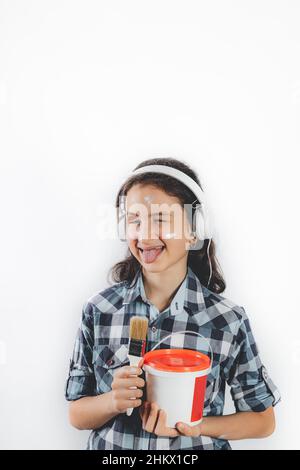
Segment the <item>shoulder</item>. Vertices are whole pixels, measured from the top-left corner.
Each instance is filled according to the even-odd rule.
[[[236,334],[242,325],[249,322],[247,314],[243,306],[225,296],[214,292],[210,290],[206,287],[202,285],[202,289],[205,305],[206,310],[208,315],[212,320],[215,324],[226,325],[232,332]]]
[[[84,303],[83,307],[86,312],[91,312],[114,313],[122,308],[124,298],[124,294],[127,288],[127,281],[122,281],[124,282],[116,283],[100,291],[93,293]]]

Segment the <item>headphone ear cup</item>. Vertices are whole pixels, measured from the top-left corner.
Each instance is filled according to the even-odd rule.
[[[118,232],[118,236],[121,241],[126,241],[126,220],[125,216],[121,216],[118,221],[117,228]]]
[[[195,219],[196,225],[196,231],[197,235],[200,240],[210,239],[212,238],[211,225],[209,220],[208,213],[204,204],[201,204],[203,205],[198,207],[195,214],[196,220]]]
[[[206,212],[205,219],[205,231],[206,237],[207,239],[211,239],[212,238],[212,234],[210,220]]]
[[[212,231],[212,227],[211,220],[209,215],[211,212],[212,211],[208,211],[206,203],[204,206],[203,204],[202,210],[204,222],[204,228],[205,238],[207,239],[211,239],[213,234]]]
[[[205,223],[202,211],[200,207],[198,207],[195,212],[194,217],[194,224],[195,230],[197,237],[200,241],[205,240]]]
[[[119,206],[117,209],[117,226],[118,236],[121,241],[126,241],[126,233],[127,229],[126,224],[126,197],[125,195],[121,195],[120,197],[119,195]]]

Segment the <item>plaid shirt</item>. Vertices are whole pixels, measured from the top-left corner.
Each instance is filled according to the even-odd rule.
[[[127,355],[130,318],[134,315],[147,316],[149,323],[146,352],[150,350],[158,341],[172,332],[190,330],[200,333],[209,341],[213,352],[212,369],[208,376],[203,416],[215,416],[223,414],[226,381],[230,388],[236,411],[262,411],[281,400],[279,392],[262,364],[246,313],[244,308],[204,287],[188,265],[186,277],[179,287],[169,306],[162,313],[146,298],[141,267],[131,284],[126,281],[116,284],[90,297],[83,305],[81,324],[76,339],[65,390],[66,400],[75,400],[85,396],[92,396],[110,391],[114,373],[117,368],[130,364]],[[99,428],[92,430],[88,440],[87,449],[141,449],[166,450],[189,449],[232,449],[227,440],[203,436],[195,437],[159,437],[142,429],[139,413],[137,407],[129,418],[125,413],[119,414]],[[198,336],[188,334],[174,336],[159,347],[176,347],[200,350],[204,352],[208,352],[206,343]]]

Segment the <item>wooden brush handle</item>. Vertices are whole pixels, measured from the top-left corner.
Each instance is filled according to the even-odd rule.
[[[141,359],[141,357],[137,356],[128,355],[130,362],[130,366],[138,366],[139,363]],[[131,416],[132,412],[133,412],[133,408],[128,408],[126,412],[127,416]],[[134,376],[137,377],[137,375]]]

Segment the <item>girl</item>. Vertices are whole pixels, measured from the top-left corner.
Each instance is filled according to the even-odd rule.
[[[89,298],[83,305],[81,325],[77,335],[65,391],[66,399],[71,401],[69,411],[71,425],[79,429],[92,429],[87,445],[87,449],[231,449],[228,440],[265,437],[273,433],[275,425],[273,407],[281,398],[261,361],[246,312],[243,308],[221,295],[225,288],[225,282],[216,258],[214,240],[201,238],[194,225],[194,211],[188,212],[185,205],[195,203],[195,195],[190,188],[174,177],[152,171],[131,176],[122,186],[117,197],[116,206],[120,217],[120,200],[126,198],[125,224],[128,247],[127,257],[112,268],[111,273],[114,284]],[[161,339],[174,331],[193,330],[208,338],[213,351],[213,365],[208,377],[202,422],[194,427],[178,422],[175,429],[166,427],[166,413],[155,404],[143,400],[142,359],[138,367],[130,367],[127,355],[130,317],[138,314],[148,317],[147,351]],[[174,168],[187,175],[201,187],[198,177],[190,167],[176,159],[162,158],[143,161],[137,168],[158,165]],[[236,413],[223,416],[226,382],[230,387]],[[181,347],[201,350],[199,337],[193,335],[185,339]],[[134,408],[132,415],[127,417],[127,408]]]

